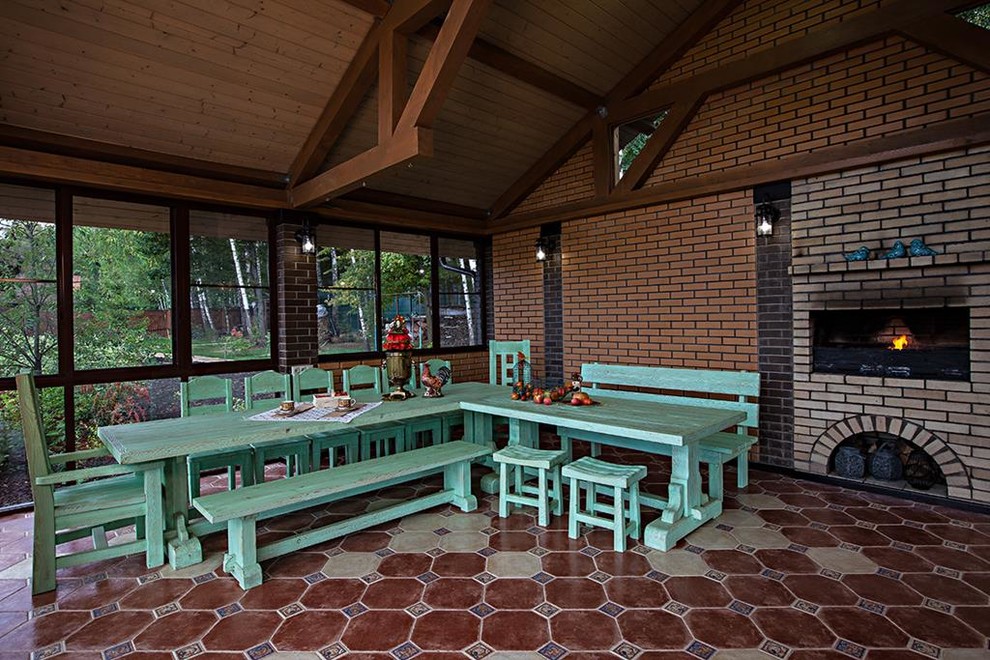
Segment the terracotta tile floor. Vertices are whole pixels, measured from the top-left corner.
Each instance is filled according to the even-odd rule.
[[[548,531],[537,527],[532,516],[521,513],[499,520],[492,497],[485,499],[478,513],[464,514],[445,507],[265,563],[265,584],[244,593],[218,567],[225,537],[215,534],[204,541],[209,560],[184,571],[146,570],[140,556],[61,571],[58,592],[31,599],[28,586],[31,517],[18,514],[0,519],[0,659],[36,657],[83,658],[373,658],[540,657],[597,658],[790,658],[795,660],[935,658],[965,660],[990,657],[990,517],[753,471],[751,486],[741,493],[730,487],[724,514],[667,554],[636,546],[622,555],[611,552],[611,533],[596,531],[568,540],[565,519],[555,519]],[[341,503],[268,521],[261,532],[271,539],[436,488],[436,482],[390,489],[363,501]],[[663,459],[654,459],[648,481],[655,487],[665,482]],[[610,459],[644,462],[644,457],[610,455]]]

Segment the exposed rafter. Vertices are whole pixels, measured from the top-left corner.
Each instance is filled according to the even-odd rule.
[[[933,17],[905,27],[902,31],[907,37],[923,45],[985,72],[990,72],[990,37],[986,29],[972,24],[962,19],[947,14]]]
[[[741,2],[741,0],[707,0],[674,31],[672,36],[659,45],[606,94],[603,106],[609,110],[611,105],[641,91],[662,72],[677,60]],[[593,110],[580,120],[558,140],[550,150],[506,190],[491,207],[491,218],[501,218],[509,212],[584,145],[590,135],[597,113]]]
[[[404,104],[406,59],[405,34],[418,28],[444,3],[436,2],[410,2],[396,4],[379,27],[376,39],[380,55],[379,134],[378,145],[312,178],[296,184],[289,191],[290,205],[300,207],[322,203],[362,185],[368,178],[407,163],[418,156],[432,156],[432,133],[430,129],[438,114],[492,0],[454,0],[413,88]],[[318,150],[306,158],[311,159],[317,155]]]
[[[533,63],[483,39],[477,38],[471,46],[468,54],[469,58],[585,109],[597,107],[604,100],[601,96],[569,80],[551,72]],[[417,34],[432,41],[436,40],[440,28],[434,22],[418,30]]]
[[[965,22],[942,13],[960,4],[957,0],[901,0],[866,14],[852,18],[832,27],[813,32],[805,36],[687,79],[646,92],[615,107],[616,122],[637,117],[653,111],[662,104],[672,104],[672,111],[644,147],[623,178],[615,187],[615,193],[620,195],[641,187],[705,101],[711,94],[786,70],[862,43],[872,41],[894,32],[911,33],[917,31],[931,35],[936,42],[948,42],[951,36],[961,36],[952,29],[960,25],[969,26]],[[972,48],[961,47],[965,53],[980,57]]]
[[[151,170],[144,168],[15,148],[0,146],[0,175],[95,187],[116,191],[158,195],[188,200],[265,209],[281,208],[285,206],[285,190],[235,183],[201,177]]]
[[[343,2],[355,8],[378,18],[384,17],[389,10],[390,4],[385,0],[340,0]]]
[[[164,172],[210,178],[217,180],[283,189],[286,182],[285,174],[278,172],[224,164],[75,137],[34,130],[0,123],[0,145],[84,159],[98,160],[108,163],[160,170]]]
[[[571,220],[744,189],[781,180],[817,176],[833,172],[961,149],[973,146],[990,144],[990,126],[985,116],[952,120],[937,125],[824,148],[812,152],[785,157],[777,160],[745,165],[669,183],[664,183],[623,194],[615,194],[605,199],[592,199],[515,215],[501,221],[488,223],[488,233],[493,234],[539,226],[543,224]]]

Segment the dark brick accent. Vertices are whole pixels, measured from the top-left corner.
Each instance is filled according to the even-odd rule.
[[[780,219],[774,223],[772,236],[757,236],[756,249],[758,367],[761,377],[759,435],[759,459],[762,463],[785,467],[793,467],[794,398],[793,347],[793,305],[790,269],[791,259],[790,184],[775,184],[754,189],[754,203],[758,204],[767,199],[780,211]]]
[[[541,237],[545,243],[547,255],[543,268],[544,302],[544,370],[544,381],[546,385],[555,386],[563,382],[564,363],[563,354],[563,297],[561,241],[561,228],[559,224],[552,224],[541,227]]]
[[[294,235],[300,225],[283,223],[276,227],[278,304],[279,337],[278,342],[278,369],[284,373],[290,371],[293,365],[315,365],[318,360],[318,346],[317,323],[315,314],[317,295],[315,256],[302,254]]]
[[[490,239],[485,241],[482,251],[483,280],[485,284],[484,289],[484,300],[486,325],[485,330],[486,340],[495,339],[495,333],[494,288],[493,283],[493,258],[492,243]],[[487,340],[485,345],[487,349]]]

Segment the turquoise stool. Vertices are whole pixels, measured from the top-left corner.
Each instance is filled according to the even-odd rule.
[[[268,443],[251,444],[254,456],[255,483],[265,482],[265,465],[268,460],[281,459],[286,463],[286,477],[302,474],[310,471],[311,442],[308,436],[301,436]],[[271,371],[263,371],[245,379],[245,404],[249,410],[277,407],[280,402],[289,398],[292,391],[290,375]]]
[[[614,551],[623,552],[626,548],[626,535],[638,540],[641,530],[641,521],[639,499],[639,481],[648,473],[645,466],[617,465],[589,457],[584,457],[563,467],[562,475],[569,480],[570,493],[568,535],[572,539],[578,538],[578,523],[583,522],[590,525],[614,530]],[[609,504],[598,502],[599,486],[613,489],[613,503]],[[579,510],[580,488],[586,489],[585,508]],[[608,518],[595,515],[598,513],[609,514]]]
[[[227,489],[233,491],[236,481],[236,472],[240,470],[242,486],[252,485],[255,479],[253,456],[250,446],[221,452],[193,454],[187,457],[188,479],[188,489],[190,501],[200,495],[202,473],[208,471],[226,469],[228,478]],[[231,380],[215,376],[203,376],[189,379],[189,382],[180,382],[180,413],[182,417],[221,412],[231,412],[233,408],[233,394]],[[206,401],[212,403],[199,403]]]
[[[312,457],[310,467],[312,471],[320,470],[324,454],[328,453],[328,464],[331,469],[339,464],[340,451],[343,455],[343,461],[346,465],[359,461],[359,448],[360,432],[348,430],[309,435],[312,445]]]
[[[539,449],[518,445],[512,445],[495,452],[491,457],[499,466],[499,514],[502,518],[509,516],[509,504],[535,506],[538,510],[538,525],[545,527],[549,525],[549,514],[551,507],[555,516],[562,514],[562,490],[561,467],[566,459],[566,453],[561,450],[551,450]],[[537,472],[537,486],[526,484],[524,471],[528,468]],[[510,471],[513,477],[510,491]]]

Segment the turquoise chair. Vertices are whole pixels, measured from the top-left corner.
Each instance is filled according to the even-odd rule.
[[[365,428],[360,431],[360,461],[406,451],[407,434],[406,425],[397,423],[388,423]],[[358,365],[343,372],[344,389],[353,396],[354,390],[362,386],[371,388],[378,394],[382,394],[384,379],[381,369],[365,365]]]
[[[113,464],[81,469],[55,471],[54,466],[63,466],[68,462],[108,456],[106,448],[58,455],[49,455],[44,425],[33,376],[22,372],[15,377],[29,477],[34,503],[32,573],[32,595],[55,590],[57,569],[108,559],[142,551],[146,553],[146,566],[151,569],[164,563],[163,465],[159,462],[125,465]],[[136,540],[109,545],[105,532],[131,524],[136,525]],[[56,556],[57,545],[90,536],[94,548]]]
[[[328,370],[324,370],[317,367],[309,367],[298,372],[292,376],[292,397],[295,402],[303,402],[306,396],[316,393],[333,393],[334,385],[333,372]]]
[[[310,439],[304,435],[287,439],[264,443],[252,444],[254,455],[255,483],[265,482],[265,464],[271,460],[283,460],[286,466],[286,477],[302,474],[309,471],[312,451]],[[245,404],[249,410],[277,407],[280,402],[289,398],[292,391],[291,379],[289,375],[271,371],[264,371],[245,378]]]
[[[512,386],[513,382],[513,369],[516,363],[517,355],[521,352],[527,360],[531,360],[530,339],[515,341],[489,341],[489,383],[493,385]]]
[[[383,394],[383,383],[385,382],[382,375],[382,369],[365,365],[358,365],[348,369],[343,372],[343,386],[344,390],[353,395],[352,389],[365,389],[369,387],[379,394]]]
[[[312,450],[310,469],[314,471],[321,469],[325,454],[329,468],[343,463],[351,463],[359,461],[359,435],[358,431],[342,430],[308,435]],[[309,367],[294,374],[292,379],[293,399],[297,402],[303,402],[312,393],[334,393],[334,381],[333,372],[315,367]]]
[[[188,486],[190,501],[200,495],[202,473],[212,470],[227,469],[227,490],[235,489],[236,481],[235,476],[239,467],[242,486],[255,484],[253,455],[250,446],[221,452],[193,454],[187,457],[188,477]],[[182,417],[223,412],[231,412],[233,408],[233,397],[232,384],[229,379],[216,376],[191,377],[188,382],[180,382],[180,412]]]

